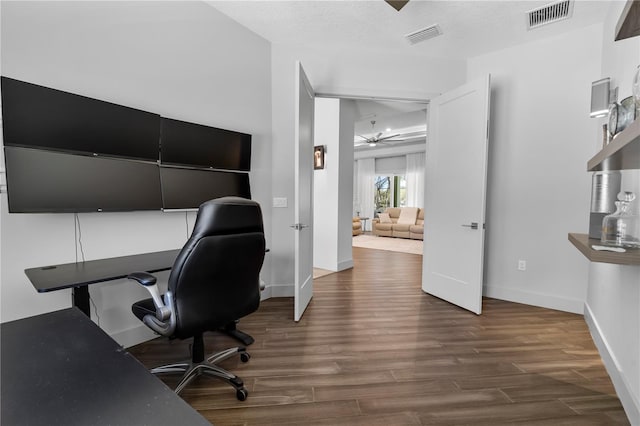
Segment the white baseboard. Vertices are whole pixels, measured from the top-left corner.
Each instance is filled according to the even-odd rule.
[[[519,303],[579,314],[583,314],[583,308],[584,300],[573,299],[565,298],[547,294],[538,293],[490,285],[483,287],[483,294],[488,297]]]
[[[604,363],[606,369],[612,381],[617,394],[622,404],[629,421],[631,425],[640,425],[640,400],[635,397],[622,369],[601,329],[588,304],[584,303],[584,317],[596,346]]]
[[[352,257],[351,259],[346,260],[338,263],[338,266],[337,271],[341,271],[353,268],[354,265]]]
[[[110,337],[114,339],[117,343],[126,348],[154,339],[154,338],[159,337],[145,325],[140,322],[140,325],[132,328],[111,334],[110,333]]]
[[[263,300],[272,297],[276,298],[277,297],[294,297],[294,284],[271,284],[273,285],[268,285],[263,293],[268,293],[268,297],[264,297]]]

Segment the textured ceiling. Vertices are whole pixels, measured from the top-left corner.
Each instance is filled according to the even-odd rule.
[[[211,5],[238,22],[273,43],[303,45],[323,48],[358,49],[433,57],[464,59],[534,40],[547,37],[597,23],[603,22],[610,5],[608,1],[575,0],[572,18],[545,26],[532,31],[526,30],[526,11],[547,4],[553,1],[435,1],[412,0],[399,12],[381,0],[330,1],[206,1]],[[444,35],[411,46],[403,36],[433,24],[439,24]]]
[[[575,0],[571,18],[528,31],[526,15],[529,10],[552,3],[554,1],[483,1],[436,1],[412,0],[399,12],[381,0],[275,1],[271,0],[255,1],[213,1],[207,3],[272,43],[313,47],[322,49],[379,52],[381,61],[385,60],[385,53],[393,53],[395,59],[400,55],[415,55],[433,58],[464,59],[574,30],[590,25],[603,22],[610,7],[610,1]],[[382,131],[386,135],[426,126],[424,113],[410,111],[423,110],[425,105],[381,102],[377,101],[357,101],[359,117],[356,123],[356,135],[372,136]],[[406,39],[405,35],[435,24],[441,27],[443,35],[411,46]],[[374,129],[370,120],[377,120]],[[355,136],[355,143],[362,139]]]

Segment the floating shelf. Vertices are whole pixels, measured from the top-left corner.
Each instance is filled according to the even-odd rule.
[[[632,123],[623,131],[616,135],[614,139],[592,158],[588,161],[587,168],[588,171],[603,171],[633,169],[640,169],[640,119],[637,119]]]
[[[621,253],[606,251],[598,251],[591,248],[592,245],[601,245],[600,241],[596,239],[590,239],[587,234],[569,233],[568,236],[569,241],[584,255],[592,262],[609,263],[623,265],[640,265],[640,249],[629,249],[625,252]]]

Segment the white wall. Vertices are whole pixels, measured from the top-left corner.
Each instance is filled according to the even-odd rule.
[[[2,75],[158,113],[164,116],[253,134],[251,185],[253,197],[262,204],[268,245],[271,241],[271,103],[270,44],[204,3],[198,2],[1,2]],[[75,261],[74,222],[71,214],[7,214],[6,193],[0,197],[2,242],[1,275],[1,321],[7,321],[70,306],[69,290],[38,295],[22,271],[26,268]],[[79,214],[86,260],[182,247],[193,224],[195,215],[182,213],[139,212],[135,213]],[[130,334],[144,328],[130,313],[131,302],[146,296],[144,291],[126,281],[91,286],[90,290],[103,329],[127,345],[134,341]],[[263,275],[267,284],[270,274],[270,259],[267,255]]]
[[[492,98],[490,131],[485,274],[485,296],[578,313],[582,313],[586,295],[587,265],[567,239],[567,232],[587,232],[590,195],[590,177],[585,173],[587,161],[593,154],[591,141],[599,123],[589,118],[591,82],[600,78],[600,48],[603,26],[595,25],[577,31],[470,59],[468,80],[490,73],[492,77]],[[517,271],[518,259],[527,260],[527,271]]]
[[[314,145],[326,145],[325,170],[314,170],[314,267],[338,272],[353,266],[352,245],[353,165],[353,144],[355,104],[352,100],[344,100],[332,98],[315,98]]]
[[[640,424],[640,266],[624,266],[600,263],[589,263],[588,290],[585,307],[585,317],[621,401],[631,424]],[[640,63],[640,37],[614,42],[614,30],[625,2],[614,2],[605,21],[602,44],[602,68],[599,77],[612,77],[612,87],[619,86],[619,100],[631,95],[631,85],[636,68]],[[623,171],[622,190],[631,190],[640,198],[640,170]],[[598,152],[602,146],[600,136],[597,131],[590,139],[592,155]],[[640,201],[635,201],[636,214],[640,214]],[[600,124],[604,123],[606,119],[600,119]]]
[[[272,76],[273,152],[273,197],[287,197],[289,207],[273,209],[273,233],[280,237],[273,241],[271,256],[272,260],[271,296],[292,296],[294,276],[294,247],[293,232],[288,226],[294,222],[294,129],[294,83],[295,61],[300,60],[316,92],[346,95],[362,95],[422,100],[429,99],[435,93],[440,93],[464,83],[466,76],[466,61],[434,60],[418,56],[388,56],[381,62],[378,53],[345,50],[337,51],[285,45],[272,45]],[[403,63],[399,68],[396,63]]]
[[[314,145],[322,145],[326,146],[325,157],[325,169],[313,171],[314,178],[313,185],[314,189],[313,232],[313,267],[320,268],[337,272],[338,235],[339,175],[340,109],[340,100],[329,98],[316,98],[315,103],[314,138]]]
[[[337,267],[338,271],[353,267],[352,244],[352,234],[353,202],[354,198],[353,187],[353,182],[354,154],[353,145],[354,125],[357,114],[356,103],[352,100],[340,99],[340,132],[339,153],[338,208],[338,234]]]

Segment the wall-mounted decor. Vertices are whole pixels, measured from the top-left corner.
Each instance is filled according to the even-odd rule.
[[[325,165],[325,148],[324,144],[319,146],[315,146],[314,149],[314,170],[319,170],[324,169]]]
[[[610,78],[606,78],[592,82],[591,105],[590,117],[603,117],[607,115],[610,103]]]

